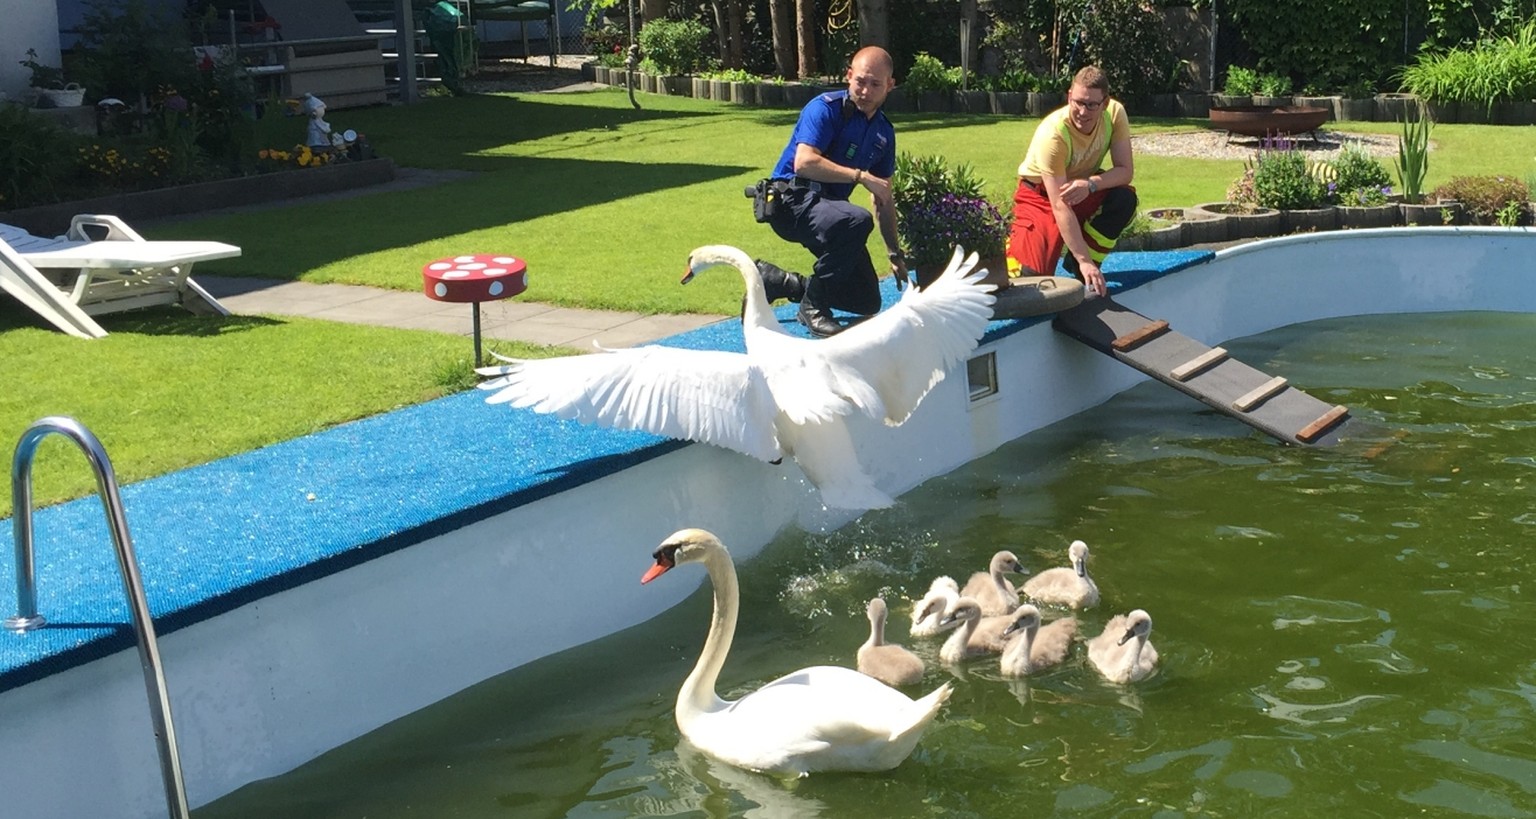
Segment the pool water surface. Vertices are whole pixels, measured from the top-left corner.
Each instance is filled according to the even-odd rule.
[[[825,663],[850,665],[867,632],[864,605],[876,593],[892,604],[889,639],[907,644],[930,662],[917,696],[948,680],[956,685],[951,701],[906,763],[883,775],[818,775],[790,784],[717,764],[679,743],[672,700],[698,655],[709,622],[709,589],[649,622],[501,675],[347,744],[282,777],[252,784],[195,812],[196,817],[859,817],[1400,815],[1536,816],[1536,605],[1523,588],[1536,580],[1530,555],[1536,543],[1536,367],[1529,352],[1536,315],[1458,313],[1347,318],[1307,323],[1224,344],[1236,357],[1353,411],[1363,432],[1330,450],[1285,447],[1159,384],[1143,383],[1096,408],[1035,432],[827,535],[788,530],[740,570],[743,609],[719,692],[731,699],[797,667]],[[907,639],[909,604],[938,573],[964,580],[1000,548],[1012,548],[1031,571],[1064,564],[1068,542],[1087,541],[1103,603],[1080,616],[1084,634],[1096,635],[1110,615],[1141,607],[1151,614],[1162,666],[1151,679],[1125,688],[1101,681],[1079,647],[1065,666],[1025,681],[1004,680],[991,659],[949,669],[937,664],[938,641]],[[532,632],[580,612],[548,611],[538,621],[506,623],[508,630]],[[684,565],[657,583],[702,581],[702,567]],[[651,563],[648,542],[634,544],[634,582]]]

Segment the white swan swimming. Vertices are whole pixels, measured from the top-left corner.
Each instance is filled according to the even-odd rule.
[[[1109,620],[1103,632],[1088,643],[1088,656],[1090,661],[1106,679],[1112,682],[1124,684],[1140,681],[1151,675],[1158,663],[1158,653],[1149,640],[1152,624],[1151,618],[1146,611],[1138,609],[1126,615],[1116,615]]]
[[[849,509],[883,508],[893,503],[859,465],[846,420],[859,413],[893,426],[903,424],[947,371],[974,349],[992,315],[993,285],[981,283],[985,271],[974,273],[976,254],[963,258],[959,248],[940,278],[925,289],[909,288],[896,305],[828,339],[813,340],[788,334],[774,317],[752,258],[734,246],[701,246],[690,255],[684,284],[703,269],[725,265],[738,269],[748,289],[742,321],[746,353],[689,350],[650,345],[540,361],[508,359],[510,365],[476,370],[494,378],[479,387],[495,391],[487,400],[615,428],[632,429],[720,446],[772,463],[790,454],[828,506]]]
[[[942,630],[938,625],[954,599],[959,596],[959,587],[955,580],[947,575],[934,578],[925,596],[915,603],[912,613],[912,625],[909,630],[909,635],[919,637],[929,637],[939,634]]]
[[[714,614],[701,656],[678,692],[674,717],[683,736],[699,750],[738,767],[781,775],[803,776],[814,771],[880,771],[896,767],[909,755],[952,691],[948,683],[916,701],[871,677],[849,668],[819,666],[802,669],[780,678],[735,701],[722,700],[714,690],[734,635],[739,603],[737,576],[729,552],[713,534],[699,529],[684,529],[666,538],[654,552],[655,563],[641,579],[645,584],[681,563],[703,563],[713,585]]]
[[[1076,609],[1090,608],[1098,604],[1100,597],[1098,587],[1087,572],[1088,546],[1083,540],[1074,540],[1069,547],[1069,557],[1070,567],[1057,567],[1040,572],[1027,580],[1022,587],[1023,594],[1038,603],[1049,605],[1061,605]]]
[[[888,614],[887,606],[882,598],[874,597],[868,604],[866,612],[870,623],[870,636],[857,652],[856,663],[858,671],[892,686],[912,685],[921,681],[925,670],[923,660],[902,646],[885,642],[884,630]]]
[[[1011,551],[1002,550],[995,553],[990,562],[988,571],[973,573],[961,592],[961,597],[970,597],[978,603],[984,616],[1000,616],[1012,613],[1019,605],[1018,591],[1005,577],[1006,573],[1024,574],[1026,570]]]
[[[1068,655],[1078,627],[1077,619],[1068,617],[1056,620],[1042,627],[1040,610],[1032,604],[1023,604],[1014,613],[1012,622],[1003,634],[1009,640],[1000,659],[1000,673],[1008,677],[1025,676],[1061,664]]]

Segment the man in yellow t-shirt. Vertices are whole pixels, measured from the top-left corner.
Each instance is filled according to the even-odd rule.
[[[1107,294],[1100,265],[1136,212],[1137,198],[1132,183],[1133,167],[1129,125],[1124,106],[1109,97],[1107,77],[1097,66],[1086,66],[1076,73],[1067,95],[1067,105],[1046,116],[1035,131],[1024,160],[1020,165],[1008,251],[1010,275],[1053,275],[1064,246],[1068,254],[1063,264],[1069,272],[1082,280],[1094,296]],[[1104,171],[1102,162],[1107,154],[1113,167]]]

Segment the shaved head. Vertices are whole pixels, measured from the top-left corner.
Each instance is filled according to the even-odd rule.
[[[888,76],[894,72],[894,64],[891,55],[883,48],[876,46],[866,46],[855,53],[851,62],[852,66],[856,69],[861,67],[869,71],[883,74]]]

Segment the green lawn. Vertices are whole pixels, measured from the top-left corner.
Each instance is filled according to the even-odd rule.
[[[335,112],[332,125],[356,128],[402,166],[475,171],[475,177],[426,189],[187,222],[153,231],[159,237],[218,239],[244,247],[244,257],[205,265],[208,272],[417,289],[421,262],[459,252],[513,253],[530,261],[530,290],[521,298],[570,306],[657,312],[733,312],[741,287],[727,275],[702,278],[686,289],[676,286],[687,251],[704,243],[729,243],[795,268],[805,268],[810,256],[752,221],[742,188],[764,175],[782,148],[796,112],[748,109],[688,98],[641,95],[643,110],[633,110],[621,90],[573,94],[513,94],[431,99],[417,106]],[[996,116],[895,114],[901,151],[942,154],[971,164],[985,180],[995,202],[1011,197],[1013,174],[1037,120]],[[1437,128],[1430,185],[1457,173],[1529,173],[1532,160],[1520,128],[1451,124]],[[1220,201],[1242,162],[1138,156],[1136,185],[1146,208]],[[1201,127],[1201,121],[1138,119],[1133,128],[1140,133]],[[1341,123],[1340,129],[1395,134],[1392,123]]]
[[[40,326],[0,309],[0,369],[5,387],[0,393],[0,442],[8,454],[25,426],[49,414],[78,418],[104,442],[120,482],[138,480],[304,435],[343,422],[418,403],[472,385],[470,342],[460,336],[281,317],[201,317],[173,307],[101,318],[107,338],[86,341]],[[63,438],[51,436],[41,444],[34,467],[34,500],[40,506],[93,492],[94,479],[82,454]],[[497,348],[509,355],[548,355],[548,350],[501,342]],[[0,518],[11,513],[11,494],[0,495]]]
[[[187,221],[144,229],[153,238],[220,239],[243,247],[242,257],[199,265],[199,272],[418,289],[423,262],[462,252],[512,253],[530,261],[530,287],[523,299],[575,306],[639,311],[736,313],[742,286],[730,273],[702,277],[687,287],[677,285],[688,250],[705,243],[729,243],[790,266],[804,268],[810,257],[754,222],[741,189],[765,174],[786,140],[795,111],[746,109],[687,98],[642,96],[643,110],[633,110],[621,90],[590,93],[495,95],[431,99],[417,106],[331,112],[333,126],[358,129],[401,166],[475,171],[474,177],[433,187]],[[208,319],[168,310],[107,318],[108,339],[87,342],[40,328],[11,309],[0,314],[0,442],[13,441],[25,425],[47,414],[73,414],[102,436],[124,481],[141,479],[423,400],[469,384],[466,340],[445,335],[272,317]],[[1006,201],[1035,120],[989,116],[895,115],[900,149],[968,162],[985,178],[995,201]],[[1436,128],[1430,185],[1456,174],[1530,173],[1532,151],[1524,128],[1451,124]],[[1242,163],[1138,156],[1136,185],[1147,208],[1220,200]],[[40,450],[36,497],[40,504],[85,494],[94,487],[82,459],[52,440]],[[1137,132],[1198,128],[1198,121],[1138,119]],[[1396,133],[1394,124],[1344,123],[1341,129]],[[509,355],[550,354],[510,344]],[[0,498],[0,515],[10,510],[8,493]]]

